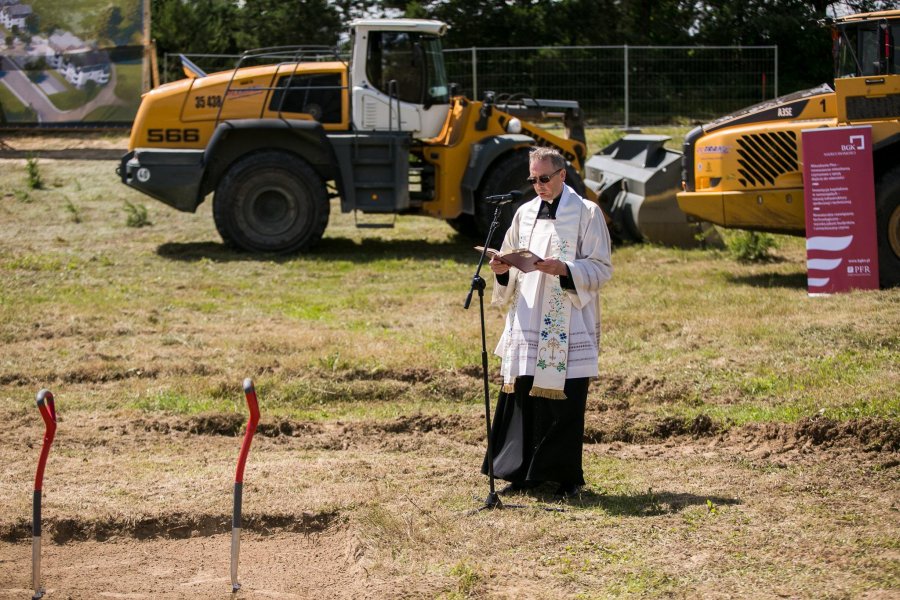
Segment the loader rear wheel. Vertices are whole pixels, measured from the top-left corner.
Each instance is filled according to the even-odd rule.
[[[876,212],[879,270],[879,278],[881,287],[886,288],[900,285],[900,167],[895,167],[879,180],[876,187]]]
[[[521,200],[501,206],[500,224],[490,240],[489,247],[499,248],[516,212],[521,205],[535,197],[534,188],[526,182],[529,172],[529,148],[522,148],[509,153],[498,159],[488,172],[479,188],[475,203],[475,222],[480,241],[485,239],[494,215],[495,206],[484,202],[483,198],[494,195],[505,194],[516,189],[524,192]],[[566,167],[566,183],[580,195],[584,197],[585,187],[582,178],[571,164]]]
[[[214,198],[213,213],[217,229],[226,244],[251,251],[284,253],[306,250],[320,241],[328,222],[329,206],[326,190],[323,181],[306,162],[292,154],[272,151],[253,154],[241,159],[232,166],[217,186]]]

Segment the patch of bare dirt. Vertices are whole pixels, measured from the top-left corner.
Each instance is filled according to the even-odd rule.
[[[868,418],[842,421],[821,417],[806,417],[795,423],[768,423],[747,425],[728,433],[731,439],[745,439],[751,442],[767,442],[776,448],[793,449],[797,447],[810,447],[831,448],[837,446],[858,446],[867,451],[876,451],[897,452],[900,448],[900,422],[891,420]]]
[[[890,514],[899,455],[887,451],[897,427],[873,419],[841,423],[819,418],[782,426],[752,426],[721,429],[705,414],[691,421],[656,419],[629,410],[589,410],[593,435],[610,435],[586,446],[586,456],[605,458],[584,492],[564,505],[565,515],[541,511],[503,511],[461,519],[457,509],[486,483],[478,474],[485,428],[480,410],[464,415],[412,414],[396,418],[341,422],[265,421],[268,433],[251,456],[254,506],[266,507],[244,516],[240,573],[245,595],[292,598],[408,598],[450,596],[470,570],[480,577],[472,597],[576,597],[592,590],[612,590],[644,563],[665,574],[674,565],[695,565],[727,582],[728,597],[770,597],[784,590],[766,579],[758,593],[731,570],[744,568],[746,554],[768,563],[787,551],[809,569],[825,560],[830,573],[845,572],[860,562],[841,551],[823,560],[837,533],[817,534],[830,526],[855,536],[853,550],[886,546],[893,529],[880,538],[873,519]],[[86,421],[76,415],[62,430],[52,457],[44,525],[44,573],[48,588],[67,598],[95,598],[97,589],[125,597],[211,597],[228,593],[229,507],[226,485],[210,492],[209,475],[230,479],[238,436],[247,419],[239,413],[131,420],[105,415]],[[27,597],[30,567],[30,494],[22,493],[0,525],[0,597]],[[153,460],[138,483],[125,484],[112,509],[101,508],[91,495],[103,496],[95,460],[132,478],[148,447],[179,455],[202,455],[194,475],[182,476],[179,460]],[[40,440],[31,406],[13,414],[25,433],[7,440],[6,452],[19,464],[26,455],[30,466],[18,476],[27,491],[38,446],[23,450],[24,439]],[[487,557],[526,555],[516,566],[530,590],[512,594]],[[717,594],[702,575],[685,585],[684,597],[709,597]],[[555,566],[587,563],[579,586],[566,589],[572,573]],[[811,574],[801,585],[815,596],[835,581],[814,584]],[[530,495],[528,502],[553,503],[550,488]],[[791,522],[790,535],[773,534],[769,522]],[[83,500],[83,514],[61,502],[67,488],[73,503]],[[868,452],[862,439],[883,441],[882,453]],[[174,484],[154,489],[155,482],[178,477]],[[84,446],[108,441],[108,447],[87,451]],[[95,471],[76,479],[80,464]],[[636,566],[624,557],[634,552],[642,562]],[[337,450],[305,454],[306,448]],[[546,532],[566,530],[560,538]]]
[[[709,416],[702,414],[690,421],[677,417],[654,418],[646,415],[618,410],[610,410],[604,406],[601,414],[587,413],[586,418],[584,440],[589,443],[604,443],[617,442],[636,443],[667,439],[672,437],[683,436],[701,437],[713,435],[722,429],[721,425],[714,422]]]
[[[45,158],[80,160],[113,160],[121,158],[127,150],[129,133],[126,127],[122,129],[98,131],[93,130],[40,132],[34,131],[13,131],[7,130],[0,132],[0,158],[29,158],[33,156]]]
[[[430,415],[421,413],[400,416],[388,421],[367,421],[339,422],[330,426],[349,436],[380,436],[384,434],[419,434],[433,431],[450,435],[470,429],[479,420],[459,415]],[[130,422],[123,433],[129,429],[140,431],[151,431],[163,433],[184,432],[200,435],[238,436],[244,432],[247,420],[246,416],[238,413],[206,413],[185,418],[173,417],[166,419],[136,419]],[[329,429],[325,424],[287,419],[280,419],[272,421],[263,420],[258,424],[256,433],[268,437],[312,435],[322,434]],[[113,426],[101,426],[102,429]]]
[[[140,540],[160,538],[175,539],[211,536],[231,531],[231,515],[174,512],[159,516],[151,516],[134,519],[108,517],[100,519],[52,518],[42,520],[42,533],[58,544],[91,540],[104,541],[114,537],[130,537]],[[252,514],[242,515],[242,530],[263,535],[270,535],[280,532],[305,533],[321,532],[334,524],[340,518],[337,512],[312,513],[305,512],[298,514]],[[14,522],[0,523],[0,540],[10,542],[19,541],[30,538],[32,525],[30,520],[20,519]]]
[[[689,396],[690,390],[683,386],[661,379],[639,376],[627,378],[619,375],[613,375],[608,377],[602,377],[597,382],[597,386],[603,397],[615,401],[622,402],[635,397],[639,397],[658,404],[672,403],[683,400]]]
[[[601,414],[587,413],[584,438],[586,443],[609,443],[613,442],[644,443],[688,436],[694,438],[718,436],[733,443],[741,441],[748,447],[756,448],[763,443],[771,445],[774,451],[785,451],[800,447],[813,448],[829,448],[835,446],[855,447],[868,451],[880,451],[895,452],[900,450],[900,421],[870,418],[841,421],[820,417],[805,418],[795,423],[764,423],[732,427],[716,422],[707,415],[701,413],[691,421],[676,417],[653,418],[634,413],[614,411],[608,411]]]
[[[235,413],[206,413],[185,418],[173,417],[165,419],[135,419],[126,425],[117,425],[123,435],[131,431],[142,431],[163,433],[182,432],[199,435],[217,435],[234,437],[244,433],[247,421],[246,415]],[[287,419],[266,420],[257,425],[256,434],[267,437],[314,435],[324,432],[324,427],[317,423],[299,421]],[[101,429],[112,428],[112,425],[103,425]]]
[[[329,598],[340,600],[390,597],[390,587],[367,573],[370,562],[355,533],[341,526],[310,534],[281,531],[271,536],[242,535],[237,574],[242,589],[233,595],[229,573],[230,559],[230,534],[189,539],[161,538],[146,540],[119,538],[104,542],[90,541],[61,545],[45,544],[42,553],[42,577],[48,598],[81,599],[106,598],[148,599],[153,598],[277,598],[307,600]],[[5,557],[4,568],[0,574],[0,598],[31,597],[31,545],[23,542],[12,544],[0,542],[0,554]]]

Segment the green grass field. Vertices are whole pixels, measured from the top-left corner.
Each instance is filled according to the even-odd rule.
[[[3,305],[4,339],[20,341],[18,324],[64,311],[72,318],[113,326],[125,313],[139,330],[143,345],[182,346],[171,340],[170,323],[188,317],[215,328],[224,321],[256,325],[258,319],[277,323],[272,335],[291,337],[289,359],[343,404],[355,404],[352,392],[331,381],[328,373],[350,369],[399,371],[404,369],[461,370],[480,364],[475,313],[458,310],[477,256],[470,245],[439,220],[401,216],[395,229],[379,234],[353,228],[352,215],[340,215],[336,206],[322,246],[304,256],[254,257],[231,251],[220,245],[205,203],[198,215],[182,215],[120,186],[110,168],[107,178],[96,173],[97,163],[46,163],[43,169],[50,189],[31,191],[34,203],[16,203],[16,191],[24,186],[24,169],[5,169],[1,181],[8,236],[32,219],[40,220],[52,243],[40,245],[6,243],[0,249],[0,269],[8,275],[3,294],[21,298]],[[822,299],[806,296],[802,239],[783,237],[772,261],[741,265],[724,250],[681,250],[650,246],[629,246],[615,249],[615,276],[604,295],[603,380],[656,382],[630,393],[631,404],[654,413],[690,418],[705,412],[724,422],[791,421],[825,412],[841,419],[863,416],[900,417],[898,366],[898,297],[896,291],[860,292]],[[284,401],[277,410],[290,414],[316,392],[297,390],[292,379],[275,376],[263,382],[274,395],[300,399],[299,404]],[[137,230],[125,227],[124,197],[147,206],[153,226]],[[249,371],[265,370],[265,363],[277,359],[278,342],[257,341],[271,350],[241,360]],[[96,363],[97,376],[110,375],[134,361],[123,359]],[[213,398],[177,376],[170,384],[172,393],[189,384],[200,407]],[[68,200],[82,212],[83,223],[71,223],[63,206]],[[503,318],[500,310],[488,308],[489,326],[495,335]],[[221,340],[231,352],[238,350],[238,341]],[[444,397],[436,408],[448,408]],[[273,289],[276,281],[291,282]]]

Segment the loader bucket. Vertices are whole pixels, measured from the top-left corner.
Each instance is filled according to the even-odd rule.
[[[610,228],[612,235],[620,241],[649,242],[685,248],[721,243],[715,231],[709,225],[690,221],[677,205],[676,194],[681,182],[681,153],[664,147],[670,136],[629,134],[603,149],[586,161],[585,184],[597,194],[599,204],[611,219]]]

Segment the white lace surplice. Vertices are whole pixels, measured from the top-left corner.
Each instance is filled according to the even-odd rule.
[[[523,205],[516,214],[503,242],[502,251],[518,248],[524,241],[532,252],[546,258],[555,256],[551,237],[561,217],[578,219],[578,240],[567,240],[575,243],[575,259],[566,260],[576,291],[566,290],[567,297],[572,302],[568,337],[567,378],[594,377],[599,374],[598,365],[601,326],[599,289],[611,277],[610,240],[604,218],[598,206],[582,198],[566,185],[557,212],[557,221],[536,218],[541,201],[539,197]],[[546,290],[543,279],[551,276],[536,271],[526,274],[514,268],[509,271],[508,286],[494,285],[492,304],[514,303],[507,316],[503,334],[494,352],[503,359],[501,370],[506,382],[518,376],[534,375],[543,316],[542,311]]]

